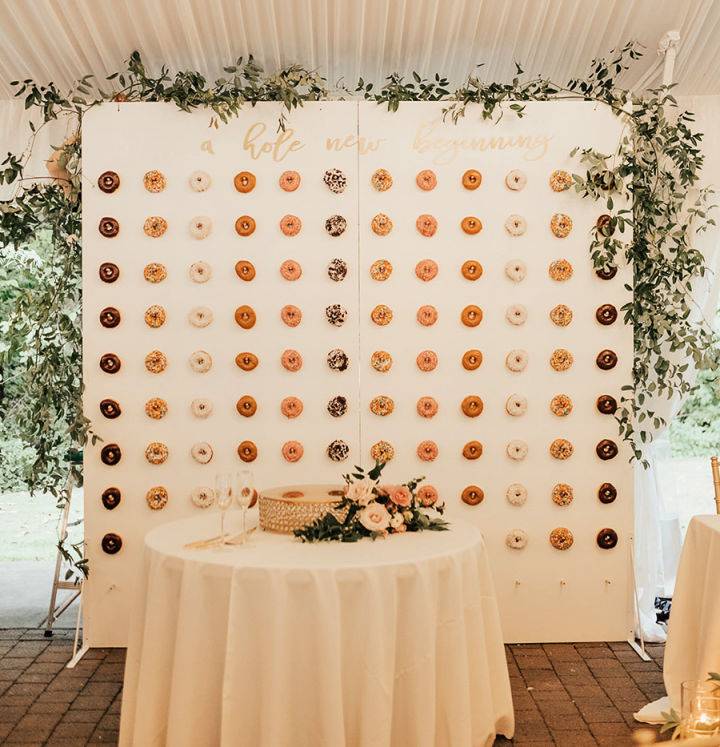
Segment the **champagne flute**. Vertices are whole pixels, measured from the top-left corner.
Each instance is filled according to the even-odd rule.
[[[224,546],[226,542],[225,520],[226,512],[232,503],[233,495],[234,491],[230,474],[226,473],[216,474],[215,483],[215,491],[217,504],[220,511],[220,543]]]
[[[247,542],[246,521],[246,516],[247,510],[253,502],[254,494],[254,482],[252,470],[244,469],[237,473],[236,499],[242,511],[242,520],[241,543]]]

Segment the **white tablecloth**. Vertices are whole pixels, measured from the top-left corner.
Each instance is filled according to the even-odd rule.
[[[130,634],[123,698],[120,743],[137,747],[238,745],[242,747],[471,746],[491,745],[496,732],[511,736],[514,728],[511,694],[494,589],[482,537],[474,527],[458,524],[447,532],[429,532],[350,544],[306,545],[284,536],[255,532],[252,545],[225,549],[185,550],[184,543],[217,533],[216,515],[170,523],[147,534],[143,574],[138,580],[137,602]]]
[[[689,525],[683,547],[674,592],[664,659],[663,673],[667,696],[644,707],[636,716],[639,720],[653,723],[661,721],[660,712],[672,707],[680,710],[680,684],[687,680],[705,680],[711,671],[720,671],[720,516],[716,515],[694,516]]]

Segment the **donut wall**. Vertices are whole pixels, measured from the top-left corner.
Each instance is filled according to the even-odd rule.
[[[443,494],[451,521],[471,521],[482,529],[491,553],[507,641],[618,639],[630,633],[630,536],[632,525],[632,470],[609,413],[632,369],[632,332],[611,313],[626,301],[627,267],[608,280],[597,276],[588,259],[589,231],[602,209],[563,189],[574,166],[567,153],[578,143],[607,151],[619,138],[619,122],[605,110],[579,103],[529,104],[523,119],[505,116],[498,125],[482,121],[472,107],[458,126],[443,122],[440,104],[407,104],[394,114],[362,102],[308,104],[290,116],[286,132],[277,132],[278,105],[262,104],[215,128],[209,112],[183,113],[163,104],[103,104],[84,118],[84,369],[86,414],[100,438],[85,454],[85,522],[91,574],[85,593],[85,631],[90,646],[124,645],[145,532],[160,523],[211,509],[215,473],[251,468],[258,486],[334,481],[353,465],[391,456],[385,477],[401,481],[423,473]]]

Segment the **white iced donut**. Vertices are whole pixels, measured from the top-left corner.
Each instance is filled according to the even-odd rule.
[[[212,274],[211,266],[207,262],[201,261],[191,264],[189,271],[190,279],[196,283],[205,283],[211,278]]]
[[[192,353],[189,359],[190,365],[194,372],[203,373],[209,371],[212,367],[212,358],[208,352],[199,350]]]
[[[203,306],[193,308],[189,313],[188,318],[191,325],[195,327],[202,328],[206,327],[212,323],[214,318],[213,311],[209,307]]]
[[[514,349],[509,352],[505,360],[505,364],[508,369],[513,372],[521,372],[526,368],[528,361],[528,354],[525,350],[519,349]]]
[[[520,461],[526,458],[528,451],[528,447],[527,443],[521,440],[515,439],[508,442],[506,449],[506,452],[509,458],[518,461]]]
[[[209,487],[196,487],[191,492],[191,500],[194,505],[200,508],[207,508],[213,505],[215,498],[215,494],[213,489]]]
[[[211,179],[210,175],[203,171],[199,170],[192,173],[189,178],[189,183],[192,190],[198,192],[205,192],[211,185]]]
[[[511,416],[516,417],[524,415],[527,410],[527,400],[525,397],[518,394],[513,394],[508,397],[505,405],[506,411]]]
[[[515,214],[509,216],[505,222],[505,230],[512,236],[519,236],[525,233],[527,229],[527,223],[523,217]]]
[[[521,484],[511,484],[507,489],[506,494],[506,498],[509,503],[514,506],[521,506],[526,502],[528,494],[526,488]]]
[[[191,455],[194,460],[201,464],[207,464],[213,459],[213,450],[210,444],[206,442],[197,442],[191,448]]]
[[[521,282],[527,276],[527,269],[525,263],[520,260],[510,260],[505,266],[505,273],[508,278],[514,282]]]
[[[512,529],[506,536],[505,542],[507,547],[510,549],[519,550],[523,549],[527,545],[528,537],[526,532],[520,529]]]
[[[194,238],[199,240],[204,239],[210,234],[212,227],[212,222],[210,218],[206,216],[197,216],[191,220],[189,227],[190,233]]]
[[[192,400],[191,405],[191,411],[194,416],[200,418],[205,418],[211,415],[213,408],[211,400],[204,398],[197,398]]]
[[[520,304],[516,304],[508,307],[506,313],[506,318],[509,323],[516,326],[523,325],[527,319],[527,311],[526,307]]]
[[[514,191],[522,190],[526,186],[527,180],[526,174],[519,170],[511,170],[506,176],[505,183],[508,188]]]

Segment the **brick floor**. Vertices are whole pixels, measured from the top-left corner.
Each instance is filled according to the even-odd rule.
[[[626,643],[563,644],[509,645],[506,650],[516,716],[516,734],[514,740],[498,739],[496,745],[583,747],[590,745],[621,747],[631,744],[630,734],[637,726],[631,714],[647,702],[664,694],[661,674],[663,647],[655,644],[648,647],[652,662],[642,662]],[[60,631],[51,639],[45,639],[39,630],[0,630],[0,744],[75,747],[88,744],[117,744],[118,736],[124,649],[92,649],[72,671],[64,667],[71,654],[72,640],[69,632]]]

